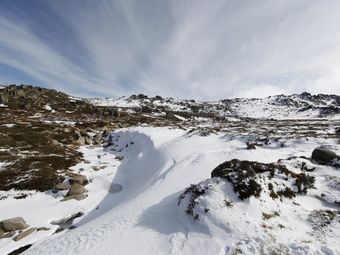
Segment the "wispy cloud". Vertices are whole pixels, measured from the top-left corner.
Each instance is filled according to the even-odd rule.
[[[14,10],[13,5],[6,5],[0,13],[0,64],[4,64],[25,73],[42,84],[75,93],[89,95],[119,95],[143,92],[184,98],[213,99],[236,96],[264,96],[273,94],[309,91],[313,93],[340,93],[340,31],[337,26],[340,22],[340,2],[336,0],[322,1],[311,0],[245,1],[232,0],[224,1],[179,1],[171,0],[165,1],[149,0],[145,1],[113,0],[89,1],[30,1],[35,9],[41,9],[44,14],[37,17],[18,0]],[[2,73],[0,68],[0,76],[8,77],[9,73]]]

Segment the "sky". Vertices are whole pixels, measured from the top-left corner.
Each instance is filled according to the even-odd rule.
[[[340,0],[213,0],[133,0],[0,0],[0,84],[25,83],[60,90],[74,95],[92,97],[111,97],[143,93],[150,95],[157,95],[204,100],[212,100],[237,97],[261,97],[278,94],[289,94],[307,91],[314,94],[321,93],[340,94]]]

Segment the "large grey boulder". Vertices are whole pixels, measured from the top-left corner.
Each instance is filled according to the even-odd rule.
[[[17,230],[22,230],[28,227],[28,226],[25,221],[22,217],[17,217],[9,219],[0,222],[0,229],[4,232],[9,232]]]
[[[340,157],[334,152],[330,150],[323,147],[319,147],[315,149],[314,150],[312,153],[312,159],[320,161],[326,163],[331,163],[331,161],[335,159],[339,159]]]

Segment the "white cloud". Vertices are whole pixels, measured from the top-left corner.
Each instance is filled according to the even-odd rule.
[[[340,23],[340,2],[335,0],[323,1],[310,0],[246,1],[233,0],[225,1],[171,1],[88,1],[84,0],[80,5],[78,1],[50,1],[49,5],[55,14],[73,30],[80,48],[85,49],[84,62],[80,64],[73,59],[58,52],[20,23],[0,17],[0,47],[5,46],[9,51],[0,50],[0,62],[17,68],[45,83],[63,89],[62,84],[75,87],[74,89],[90,88],[101,93],[114,94],[148,93],[179,97],[191,97],[199,99],[215,99],[240,95],[247,96],[256,96],[307,91],[315,93],[340,93],[340,35],[338,27]],[[87,73],[88,68],[92,74]]]

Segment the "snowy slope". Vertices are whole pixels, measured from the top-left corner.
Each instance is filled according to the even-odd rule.
[[[279,159],[295,156],[309,156],[316,146],[324,144],[331,145],[335,151],[340,152],[340,146],[334,141],[319,139],[287,140],[285,148],[275,143],[252,150],[245,150],[245,139],[221,134],[212,134],[205,137],[179,129],[148,127],[138,127],[118,130],[112,134],[114,143],[107,151],[124,158],[115,173],[111,183],[123,185],[122,191],[108,195],[98,204],[98,208],[89,213],[76,224],[77,228],[73,229],[62,235],[52,235],[47,240],[39,241],[24,254],[180,254],[236,254],[267,254],[273,247],[278,251],[286,251],[295,254],[339,254],[340,248],[338,241],[340,234],[339,224],[335,225],[332,233],[324,232],[329,236],[311,235],[312,228],[306,217],[312,210],[327,209],[334,209],[334,205],[318,200],[314,191],[306,196],[298,196],[293,200],[277,201],[273,202],[269,199],[260,199],[238,200],[226,182],[220,182],[200,201],[200,205],[209,205],[211,212],[197,220],[185,213],[186,204],[185,200],[178,206],[178,198],[188,186],[204,181],[202,185],[207,185],[214,180],[209,178],[212,170],[220,163],[234,158],[264,162],[275,162]],[[317,187],[322,190],[325,186],[322,182],[329,174],[340,178],[339,171],[327,166],[318,166],[318,170],[312,173],[318,177]],[[268,222],[268,228],[260,228],[262,213],[270,213],[280,209],[281,215],[276,223]],[[220,205],[226,195],[233,201],[234,205],[232,209]],[[285,227],[281,229],[272,227],[282,223]]]
[[[308,93],[301,93],[303,94],[286,96],[287,95],[281,95],[257,99],[256,98],[250,99],[235,99],[224,101],[228,102],[234,113],[238,116],[256,118],[292,119],[303,119],[322,118],[326,117],[339,119],[340,115],[340,97],[333,95],[312,95]]]

